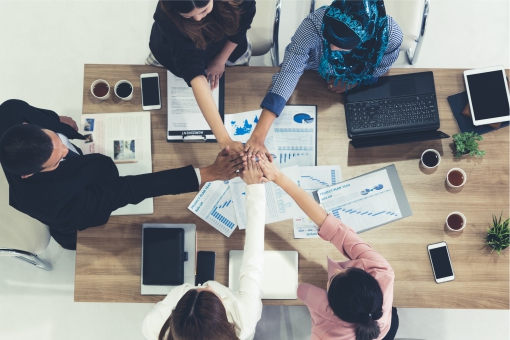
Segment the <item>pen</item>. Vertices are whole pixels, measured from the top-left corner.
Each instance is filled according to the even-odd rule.
[[[117,160],[119,161],[114,161],[115,164],[125,164],[136,163],[139,161],[135,160]]]

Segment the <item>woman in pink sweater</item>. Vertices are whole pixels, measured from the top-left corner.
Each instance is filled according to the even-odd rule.
[[[355,231],[344,224],[338,219],[326,212],[312,197],[281,173],[274,163],[270,162],[265,155],[259,154],[259,164],[266,178],[274,182],[289,194],[299,206],[314,222],[319,228],[319,237],[334,244],[340,252],[350,260],[342,262],[336,262],[328,258],[328,279],[326,291],[310,284],[303,283],[298,286],[298,298],[306,304],[310,311],[312,320],[312,339],[359,340],[394,340],[398,326],[398,316],[395,308],[392,309],[394,277],[394,271],[384,258],[359,238]]]

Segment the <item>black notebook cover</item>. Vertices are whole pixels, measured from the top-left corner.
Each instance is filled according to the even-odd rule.
[[[469,132],[473,131],[481,135],[490,132],[500,129],[509,125],[509,122],[502,122],[500,128],[494,129],[486,125],[482,126],[475,126],[472,121],[472,118],[466,116],[461,113],[468,102],[468,96],[466,91],[447,97],[451,110],[458,124],[459,128],[461,132]]]
[[[184,229],[180,228],[144,228],[143,233],[143,285],[180,285],[184,283],[184,263],[185,259],[184,248]]]

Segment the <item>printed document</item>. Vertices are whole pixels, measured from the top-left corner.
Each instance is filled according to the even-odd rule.
[[[228,181],[215,181],[206,183],[187,208],[223,234],[229,238],[237,225],[237,221],[231,194],[229,187]]]
[[[266,216],[265,223],[267,224],[281,221],[291,219],[301,211],[292,198],[282,189],[272,182],[264,183],[266,191]],[[232,199],[234,203],[234,207],[239,229],[246,229],[246,201],[245,182],[239,178],[235,178],[229,183],[232,194]],[[293,182],[297,183],[299,176],[299,167],[293,167],[282,170]]]
[[[81,142],[81,149],[83,154],[100,153],[110,157],[114,160],[118,169],[120,176],[135,175],[148,173],[152,173],[151,130],[151,123],[150,112],[133,112],[127,113],[83,114],[81,118],[82,129],[85,140]],[[136,205],[128,205],[112,212],[112,215],[153,214],[153,198],[148,198]]]
[[[377,226],[393,221],[402,217],[386,168],[378,171],[346,181],[331,187],[320,189],[317,193],[321,204],[327,212],[332,214],[358,233]]]
[[[330,166],[299,167],[300,173],[300,177],[297,184],[311,196],[313,197],[313,192],[323,188],[329,187],[335,185],[342,180],[341,175],[341,169],[339,165],[334,165]],[[302,213],[293,218],[294,238],[318,238],[318,227],[308,217],[305,213],[301,211]]]
[[[317,116],[316,111],[316,106],[302,105],[289,105],[284,108],[281,114],[274,122],[272,126],[269,130],[265,141],[265,145],[280,168],[285,168],[297,165],[302,166],[316,166],[316,144],[317,126],[316,122]],[[259,120],[262,109],[234,114],[225,115],[225,126],[231,138],[235,141],[239,141],[245,143],[249,140]]]
[[[211,130],[200,109],[195,99],[192,88],[188,86],[184,80],[167,71],[168,116],[167,125],[168,132],[197,131],[209,131]],[[219,86],[212,93],[217,108],[219,104]],[[167,136],[168,139],[182,139],[182,134],[177,134],[173,136]]]

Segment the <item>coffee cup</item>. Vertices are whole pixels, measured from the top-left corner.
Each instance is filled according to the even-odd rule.
[[[118,98],[122,100],[127,101],[131,100],[133,96],[133,87],[131,83],[127,80],[121,80],[116,83],[114,88],[114,92]]]
[[[427,149],[422,153],[421,158],[421,163],[425,168],[430,169],[436,168],[439,164],[441,160],[441,157],[438,151],[433,149]]]
[[[453,168],[448,171],[446,178],[447,184],[447,185],[452,188],[459,188],[463,186],[466,182],[467,180],[467,176],[465,172],[462,169],[458,168]]]
[[[110,96],[110,87],[107,81],[106,81],[102,79],[98,79],[93,82],[91,86],[91,92],[94,97],[101,100],[105,100],[109,98]]]
[[[449,230],[454,231],[460,231],[464,229],[467,221],[465,216],[462,213],[458,212],[452,212],[447,216],[446,221],[446,225]]]

